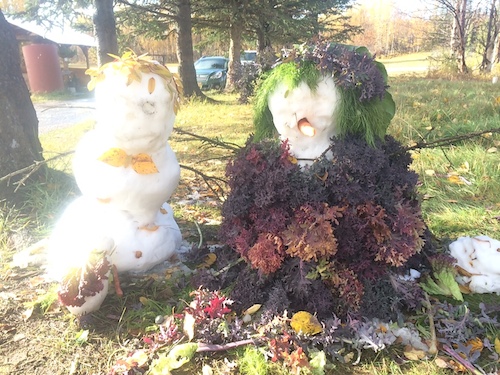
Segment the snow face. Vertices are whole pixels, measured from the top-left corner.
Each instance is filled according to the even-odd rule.
[[[279,84],[270,95],[268,101],[269,108],[272,114],[274,124],[282,140],[288,140],[291,153],[299,160],[299,164],[304,165],[310,164],[323,153],[330,145],[330,139],[338,133],[337,125],[335,121],[335,115],[340,103],[340,92],[331,76],[324,76],[319,79],[317,89],[311,90],[305,82],[301,82],[297,88],[291,90],[284,84]]]
[[[467,284],[470,290],[475,293],[495,293],[500,294],[500,241],[491,238],[487,236],[478,236],[474,237],[461,237],[449,245],[450,254],[456,259],[456,264],[470,275],[459,277],[458,281],[462,284]]]
[[[118,146],[131,153],[136,153],[157,150],[165,145],[173,129],[175,119],[174,104],[175,97],[166,86],[165,82],[159,75],[152,73],[141,73],[140,82],[134,80],[127,85],[129,78],[111,66],[104,70],[105,79],[97,83],[95,88],[96,102],[96,129],[114,138]]]

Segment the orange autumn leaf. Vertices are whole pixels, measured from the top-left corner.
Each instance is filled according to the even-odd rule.
[[[466,342],[466,346],[471,346],[471,351],[474,352],[480,352],[483,350],[484,346],[483,347],[483,342],[480,338],[476,337],[472,339],[471,339]]]
[[[119,148],[111,148],[102,154],[98,159],[99,160],[111,166],[115,167],[119,167],[123,166],[125,167],[129,164],[129,160],[128,156],[125,151]]]
[[[148,90],[149,94],[152,94],[154,92],[156,83],[155,79],[152,76],[148,81]]]
[[[142,153],[139,154],[132,157],[132,169],[139,174],[149,174],[158,173],[158,170],[150,155]]]
[[[159,227],[158,225],[152,224],[148,224],[150,225],[145,225],[138,228],[138,229],[143,230],[145,230],[151,232],[155,232]]]

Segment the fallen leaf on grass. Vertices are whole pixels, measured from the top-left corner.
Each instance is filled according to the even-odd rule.
[[[34,310],[34,306],[31,306],[22,313],[22,317],[25,322],[32,316]]]
[[[81,344],[83,344],[87,342],[88,341],[89,331],[90,330],[82,330],[76,333],[75,338],[76,343]]]
[[[415,349],[415,348],[411,346],[407,346],[406,348],[405,346],[404,353],[405,357],[410,360],[415,361],[423,359],[426,357],[426,353],[422,350]]]
[[[471,185],[472,183],[462,176],[455,174],[449,174],[447,178],[448,182],[459,184]]]
[[[500,354],[500,340],[497,336],[497,338],[495,338],[494,343],[494,347],[497,354]]]
[[[471,339],[466,342],[466,346],[471,346],[471,352],[482,352],[482,351],[484,347],[483,342],[480,338],[476,337],[472,339]]]
[[[496,147],[492,147],[488,149],[487,152],[488,153],[493,153],[497,152],[497,148]]]
[[[208,253],[204,258],[203,262],[198,265],[197,268],[200,269],[210,268],[215,262],[217,258],[216,254],[214,253]]]
[[[14,335],[13,340],[15,342],[21,341],[22,340],[26,338],[26,335],[22,333],[17,333],[19,334]]]
[[[258,311],[261,307],[263,305],[259,304],[254,304],[254,305],[250,307],[242,313],[244,314],[242,315],[247,315],[245,314],[251,315]]]
[[[436,366],[440,368],[445,369],[449,368],[448,362],[444,359],[440,357],[437,357],[434,362],[435,362]]]
[[[304,311],[299,311],[292,316],[290,324],[292,328],[296,333],[300,333],[312,335],[322,332],[322,327],[317,318],[313,315],[308,312]]]
[[[186,335],[190,341],[194,338],[194,334],[195,326],[196,321],[193,315],[186,312],[185,315],[183,325],[183,331]]]

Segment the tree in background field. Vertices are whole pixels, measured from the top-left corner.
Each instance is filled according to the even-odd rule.
[[[497,0],[491,0],[486,29],[486,35],[482,45],[483,49],[482,58],[480,69],[486,72],[491,72],[494,63],[496,59],[495,48],[496,50],[498,45],[499,31],[499,22],[497,4]]]
[[[35,110],[31,101],[29,92],[21,72],[19,49],[18,44],[10,25],[5,19],[0,8],[0,44],[3,50],[0,54],[0,107],[1,111],[0,120],[0,178],[22,169],[43,160],[41,147],[38,137],[38,121]],[[2,181],[0,185],[0,191],[4,192],[6,181]],[[14,182],[17,178],[11,178],[10,183]]]
[[[410,13],[403,9],[398,8],[397,3],[393,0],[381,0],[377,1],[366,1],[361,5],[352,8],[348,13],[351,18],[352,25],[360,26],[364,31],[356,35],[349,40],[352,44],[365,46],[371,51],[380,55],[389,55],[416,52],[427,49],[429,49],[429,35],[432,31],[433,25],[429,20],[418,14]]]

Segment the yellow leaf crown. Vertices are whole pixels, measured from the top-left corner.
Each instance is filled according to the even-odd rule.
[[[128,49],[121,57],[111,54],[107,54],[116,60],[105,64],[97,68],[88,68],[85,73],[92,77],[87,86],[90,92],[95,88],[96,84],[104,80],[105,76],[104,72],[107,68],[111,67],[127,78],[127,87],[134,81],[140,82],[142,78],[142,73],[151,73],[159,75],[163,80],[165,87],[172,95],[174,99],[174,112],[177,113],[180,105],[180,101],[182,94],[182,85],[178,75],[170,72],[168,68],[154,61],[150,55],[144,54],[138,56],[134,51]]]

